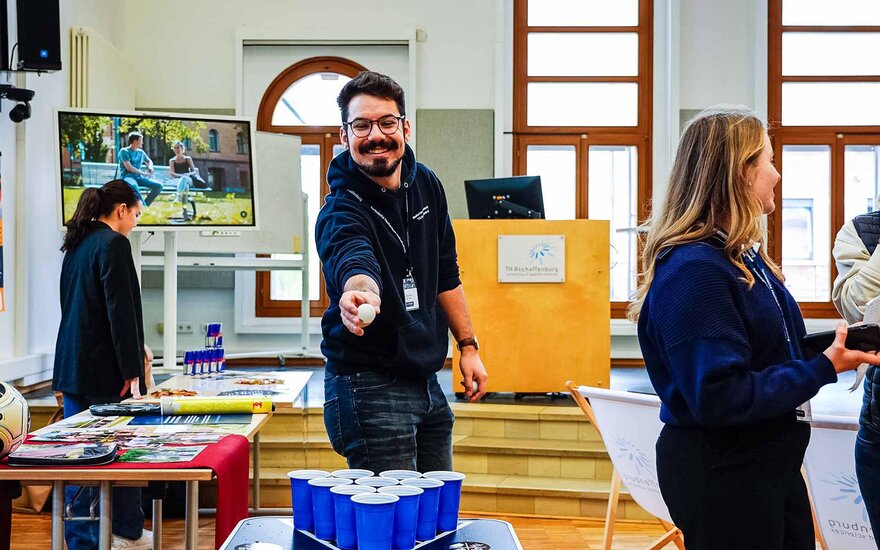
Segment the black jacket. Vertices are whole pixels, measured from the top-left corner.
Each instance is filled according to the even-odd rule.
[[[324,273],[330,304],[322,319],[322,351],[327,359],[327,371],[336,374],[349,374],[361,371],[390,371],[399,375],[427,377],[442,368],[448,349],[448,323],[446,315],[436,302],[437,295],[460,285],[454,234],[448,214],[446,198],[441,182],[430,169],[416,162],[412,149],[406,146],[401,173],[401,188],[396,192],[386,191],[360,171],[347,151],[335,156],[327,173],[331,191],[318,217],[316,225],[316,242]],[[356,274],[368,275],[379,284],[382,298],[381,313],[360,338],[352,334],[342,325],[338,304],[345,282]],[[411,266],[417,286],[420,309],[413,311],[405,311],[402,283]],[[409,245],[403,253],[408,234]]]
[[[141,376],[141,393],[146,392],[143,370],[144,338],[142,308],[139,284],[128,239],[102,222],[95,222],[93,229],[78,246],[66,253],[62,265],[60,293],[62,317],[56,345],[53,381],[53,389],[67,393],[97,397],[118,395],[126,379]]]

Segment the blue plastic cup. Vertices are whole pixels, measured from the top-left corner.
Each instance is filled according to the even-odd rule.
[[[397,495],[374,493],[355,494],[351,498],[355,511],[358,550],[391,550],[392,546],[393,522],[395,507],[399,499]]]
[[[354,508],[351,496],[356,494],[373,493],[377,490],[371,487],[355,485],[342,485],[331,487],[330,491],[333,497],[334,503],[334,509],[336,524],[336,546],[344,550],[349,550],[357,548],[356,522]]]
[[[329,477],[329,473],[319,470],[306,470],[291,471],[287,474],[291,482],[291,487],[294,527],[297,529],[310,531],[314,529],[314,519],[311,492],[307,482],[311,479]]]
[[[423,493],[420,497],[418,508],[418,519],[416,531],[416,535],[417,539],[422,541],[434,539],[437,531],[438,511],[440,492],[444,482],[436,479],[416,478],[402,481],[402,485],[418,487],[423,489]]]
[[[345,485],[349,485],[353,482],[349,479],[325,477],[321,478],[309,479],[308,484],[311,491],[314,519],[314,533],[317,538],[324,540],[333,540],[336,536],[336,527],[334,505],[334,501],[330,489],[335,486]]]
[[[444,484],[440,491],[438,514],[438,522],[437,529],[442,532],[456,530],[458,522],[462,483],[465,478],[464,474],[452,471],[433,471],[424,473],[425,478],[443,481]]]
[[[423,489],[412,486],[399,485],[380,488],[378,492],[382,494],[392,494],[398,496],[399,500],[395,507],[392,540],[392,548],[396,550],[410,550],[414,548],[416,541],[416,531],[418,516],[418,505]]]
[[[398,469],[393,470],[388,470],[384,471],[379,474],[380,477],[386,477],[399,480],[400,481],[407,479],[421,478],[422,474],[419,472],[414,470]]]
[[[364,485],[377,488],[396,485],[400,484],[398,480],[386,477],[364,477],[356,480],[355,479],[355,483],[359,485]]]
[[[364,469],[342,469],[331,472],[331,476],[338,478],[350,479],[354,481],[361,478],[367,477],[371,477],[375,474],[372,471]]]

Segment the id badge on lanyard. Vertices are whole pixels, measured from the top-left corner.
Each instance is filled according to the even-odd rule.
[[[419,305],[418,292],[417,285],[410,269],[407,274],[403,279],[402,285],[404,298],[404,302],[406,311],[411,311],[418,310],[420,306]]]

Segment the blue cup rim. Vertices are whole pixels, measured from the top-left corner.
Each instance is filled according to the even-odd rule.
[[[423,488],[439,488],[443,486],[444,482],[440,480],[436,479],[424,478],[412,478],[414,479],[403,480],[400,485],[409,486],[413,486]]]
[[[328,477],[331,475],[327,472],[322,470],[308,469],[301,469],[288,472],[287,475],[290,479],[307,480],[317,478],[321,478]]]
[[[387,477],[400,480],[405,479],[411,479],[424,477],[422,473],[415,470],[401,469],[393,469],[391,470],[387,470],[380,473],[378,477]]]
[[[423,474],[423,477],[430,479],[435,479],[446,482],[447,481],[461,481],[466,478],[465,474],[459,472],[451,471],[431,471]]]
[[[331,487],[343,485],[350,485],[352,482],[352,480],[343,478],[322,477],[320,478],[314,478],[308,480],[308,485],[316,487]]]
[[[331,477],[354,479],[356,478],[350,476],[357,476],[357,478],[364,477],[371,477],[375,475],[371,470],[363,469],[340,469],[332,472],[330,474]]]
[[[409,485],[396,485],[392,486],[382,487],[378,489],[378,492],[384,494],[393,494],[399,496],[416,496],[421,494],[425,491],[420,487]]]
[[[351,496],[352,501],[361,504],[374,505],[396,503],[399,499],[399,497],[395,495],[384,493],[377,493],[364,493],[353,495]]]
[[[354,481],[354,484],[380,487],[394,485],[398,485],[399,481],[393,478],[387,477],[380,477],[377,476],[373,477],[368,477],[360,478]],[[370,485],[374,483],[379,483],[379,485]],[[375,481],[380,480],[382,481]]]
[[[364,485],[345,484],[341,485],[337,485],[330,488],[331,493],[343,495],[350,495],[372,493],[376,492],[375,488]]]

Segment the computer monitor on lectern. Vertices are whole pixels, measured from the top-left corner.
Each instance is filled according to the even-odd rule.
[[[510,177],[465,181],[465,188],[469,215],[470,219],[508,219],[512,218],[531,219],[541,219],[545,218],[540,176],[516,176]]]

